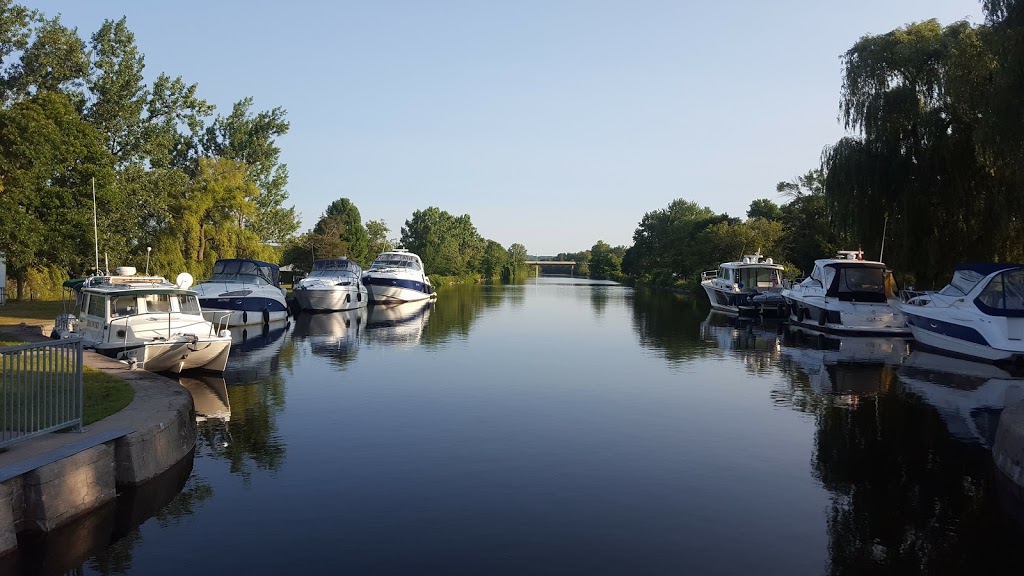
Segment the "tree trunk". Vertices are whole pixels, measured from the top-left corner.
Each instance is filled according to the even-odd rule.
[[[199,233],[200,237],[199,248],[198,252],[197,257],[198,262],[202,263],[204,260],[206,239],[205,236],[205,224],[201,224]]]
[[[17,295],[17,300],[23,300],[25,287],[25,279],[24,274],[20,274],[16,277]]]

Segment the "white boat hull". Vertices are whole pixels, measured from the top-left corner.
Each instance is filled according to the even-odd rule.
[[[433,294],[429,294],[419,290],[398,286],[373,285],[368,287],[373,302],[380,304],[392,304],[406,302],[413,302],[425,300],[436,296]]]
[[[197,341],[187,338],[161,342],[149,342],[128,350],[121,350],[116,347],[96,347],[97,352],[131,363],[137,368],[155,372],[167,371],[177,373],[187,370],[199,369],[222,373],[226,369],[232,339],[228,336],[201,339]]]
[[[985,360],[992,362],[1011,360],[1016,356],[1022,356],[1021,352],[1016,352],[998,349],[993,347],[967,341],[924,329],[911,324],[911,329],[914,339],[928,347],[958,355]]]
[[[301,309],[309,311],[340,311],[356,309],[366,307],[370,296],[357,290],[347,289],[332,290],[318,289],[295,289],[293,294]]]

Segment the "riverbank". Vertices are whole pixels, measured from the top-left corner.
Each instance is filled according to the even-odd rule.
[[[119,487],[139,485],[158,476],[191,454],[197,435],[192,396],[175,381],[146,371],[129,369],[126,365],[96,353],[85,352],[84,365],[111,377],[126,381],[134,391],[134,398],[124,409],[87,427],[81,432],[53,433],[16,444],[0,455],[0,556],[17,548],[17,535],[50,532],[113,500]]]

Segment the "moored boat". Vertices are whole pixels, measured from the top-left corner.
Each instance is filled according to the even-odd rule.
[[[962,264],[955,271],[949,284],[938,292],[910,293],[900,308],[906,318],[915,339],[921,344],[951,354],[990,361],[1003,361],[1024,362],[1024,265],[1003,263]]]
[[[194,288],[199,295],[204,317],[215,322],[225,321],[229,327],[256,324],[265,324],[287,318],[288,313],[284,290],[280,286],[280,275],[278,266],[270,263],[246,259],[222,259],[216,261],[211,277]]]
[[[790,324],[822,332],[851,335],[906,336],[910,333],[895,297],[895,286],[891,275],[883,262],[863,260],[861,251],[842,251],[836,258],[816,260],[812,275],[782,291],[788,306]]]
[[[783,266],[774,263],[771,258],[764,258],[758,253],[744,256],[740,261],[722,263],[718,270],[706,271],[701,274],[701,285],[707,294],[713,309],[735,313],[750,312],[761,310],[769,314],[779,311],[785,313],[785,300],[780,296],[783,285]]]
[[[193,279],[187,274],[181,274],[174,284],[159,276],[136,276],[134,267],[118,268],[117,274],[66,281],[64,285],[69,297],[66,303],[66,312],[57,318],[53,334],[54,338],[82,337],[85,345],[95,351],[146,370],[179,372],[191,369],[203,369],[223,373],[229,356],[231,337],[223,325],[218,326],[203,317],[197,293],[189,288]]]
[[[381,253],[363,275],[363,282],[369,291],[372,302],[387,304],[418,301],[437,297],[425,271],[423,263],[419,256],[404,249],[396,249]]]
[[[367,290],[362,281],[362,269],[357,263],[346,258],[316,260],[313,264],[313,268],[309,275],[294,286],[293,293],[300,307],[306,311],[339,311],[365,307],[369,299]]]

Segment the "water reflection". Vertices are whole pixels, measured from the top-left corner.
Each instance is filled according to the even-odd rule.
[[[366,327],[368,338],[373,341],[386,343],[390,345],[404,347],[417,345],[422,337],[424,329],[428,324],[433,304],[430,300],[419,301],[387,306],[380,305],[370,307]],[[463,329],[468,332],[468,321]]]
[[[694,298],[683,295],[662,292],[645,289],[637,289],[627,296],[627,301],[631,304],[632,323],[641,346],[657,352],[672,364],[679,364],[695,358],[706,356],[716,345],[705,340],[696,328],[708,314],[708,307]]]
[[[860,398],[885,393],[895,383],[895,369],[909,353],[908,340],[901,338],[851,337],[839,337],[807,332],[789,326],[786,331],[782,351],[782,369],[791,374],[798,373],[794,382],[807,383],[816,394],[829,396],[832,404],[849,406],[856,405]]]
[[[782,327],[777,321],[770,319],[744,317],[711,310],[700,326],[701,337],[705,342],[715,342],[720,350],[731,352],[742,361],[749,373],[762,374],[774,370],[780,358],[781,339],[780,335]]]
[[[293,336],[300,341],[308,343],[313,354],[328,359],[333,366],[341,367],[355,359],[363,332],[368,322],[369,310],[365,307],[352,310],[316,314],[304,313],[297,318]]]
[[[192,475],[194,453],[190,453],[163,474],[141,486],[132,488],[121,488],[115,501],[91,512],[47,535],[36,537],[24,535],[19,539],[19,551],[0,559],[0,574],[41,576],[83,572],[85,567],[103,574],[122,574],[131,572],[134,551],[141,541],[139,526],[154,516],[164,524],[181,521],[195,512],[196,507],[212,495],[212,487]]]
[[[229,384],[258,381],[262,376],[277,373],[282,351],[287,340],[286,336],[291,326],[290,320],[283,320],[261,326],[231,327],[232,343],[229,359],[224,375]]]
[[[178,380],[180,385],[187,389],[193,398],[197,423],[210,420],[230,421],[231,411],[226,380],[221,375],[192,374],[179,376]]]
[[[904,389],[918,395],[935,408],[945,422],[950,434],[960,440],[990,448],[994,440],[1001,412],[1005,406],[1024,400],[1024,380],[1012,377],[1010,373],[998,366],[953,358],[916,350],[910,354],[898,374]]]

